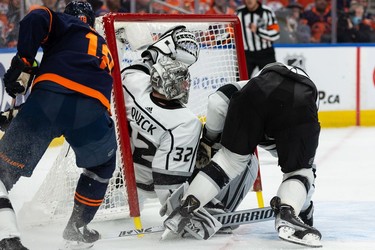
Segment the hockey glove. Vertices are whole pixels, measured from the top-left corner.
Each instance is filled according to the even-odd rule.
[[[37,73],[38,65],[37,61],[33,60],[32,64],[25,59],[22,59],[18,54],[13,57],[10,67],[4,75],[4,83],[6,92],[14,99],[18,94],[25,94],[28,88],[32,82],[36,73]]]
[[[186,27],[182,25],[179,25],[170,29],[160,36],[158,40],[147,48],[141,55],[144,60],[149,60],[153,64],[155,64],[161,56],[166,56],[183,63],[189,66],[197,61],[200,47],[197,42],[194,34],[186,30]]]
[[[204,167],[209,163],[211,159],[221,147],[221,145],[219,141],[221,136],[218,136],[216,140],[210,140],[206,135],[206,128],[203,128],[203,133],[198,150],[196,160],[196,168],[200,169]]]

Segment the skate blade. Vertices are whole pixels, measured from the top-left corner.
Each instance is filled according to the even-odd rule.
[[[322,244],[320,240],[320,237],[314,234],[307,234],[301,239],[294,236],[295,230],[289,227],[283,227],[279,228],[279,238],[283,240],[288,242],[305,246],[313,248],[318,248],[322,247]]]
[[[72,241],[64,240],[61,247],[60,246],[59,250],[73,250],[84,249],[88,249],[92,247],[93,247],[94,243],[87,243],[75,241]]]

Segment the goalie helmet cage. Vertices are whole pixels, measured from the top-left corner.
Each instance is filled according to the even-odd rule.
[[[94,220],[104,220],[140,216],[140,204],[137,193],[130,141],[126,115],[126,110],[121,78],[121,69],[129,65],[135,60],[140,58],[141,49],[151,42],[156,41],[158,36],[170,28],[177,25],[185,25],[187,29],[195,34],[200,45],[200,54],[197,62],[190,67],[191,81],[190,97],[187,106],[204,122],[206,112],[207,96],[223,85],[248,78],[245,60],[240,22],[237,17],[232,15],[160,14],[145,14],[109,13],[96,22],[96,30],[105,36],[114,61],[114,65],[112,75],[114,80],[113,91],[112,111],[116,126],[117,137],[119,148],[117,153],[118,157],[114,176],[110,181],[105,198],[96,215]],[[65,143],[41,186],[31,201],[24,205],[19,215],[23,225],[43,224],[53,222],[66,221],[72,210],[75,187],[81,170],[75,166],[74,150],[69,150],[69,145]],[[260,177],[253,186],[253,191],[261,191]]]

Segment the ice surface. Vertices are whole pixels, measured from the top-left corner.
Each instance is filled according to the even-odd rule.
[[[375,217],[373,211],[375,207],[375,151],[374,146],[375,128],[354,127],[335,129],[322,129],[320,143],[316,157],[316,162],[318,167],[316,185],[316,191],[314,196],[315,208],[315,227],[320,230],[323,236],[322,240],[324,249],[375,249]],[[306,249],[304,247],[279,240],[273,226],[273,221],[244,225],[234,231],[233,235],[216,235],[208,241],[200,241],[190,238],[183,239],[172,237],[160,242],[161,233],[149,234],[141,238],[133,236],[103,240],[96,243],[92,250],[103,249],[107,250],[118,249],[139,249],[156,250],[160,249],[181,250],[203,249],[218,250],[241,249],[249,250],[256,249]],[[43,158],[34,174],[31,178],[22,178],[10,194],[15,210],[19,211],[23,203],[30,200],[43,179],[57,154],[59,148],[54,148],[49,150]],[[62,241],[61,235],[64,225],[57,224],[41,227],[21,228],[23,242],[31,250],[45,250],[58,249]],[[281,179],[281,174],[276,160],[266,152],[259,150],[261,171],[263,186],[263,195],[266,205],[275,194]],[[91,227],[100,231],[103,235],[110,234],[133,228],[133,223],[130,218],[116,221],[93,223]],[[146,204],[141,216],[144,227],[161,225],[162,221],[158,214],[159,206],[155,200]],[[253,208],[257,206],[257,201],[254,193],[249,193],[239,209]]]

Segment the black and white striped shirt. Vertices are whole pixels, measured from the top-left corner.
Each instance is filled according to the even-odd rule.
[[[273,47],[273,42],[279,39],[279,26],[275,15],[273,11],[267,6],[259,3],[259,7],[254,11],[249,11],[245,5],[241,6],[237,9],[236,13],[242,25],[242,31],[244,43],[244,50],[253,52],[265,50]],[[258,27],[256,33],[253,33],[250,28],[250,23],[255,23]]]

